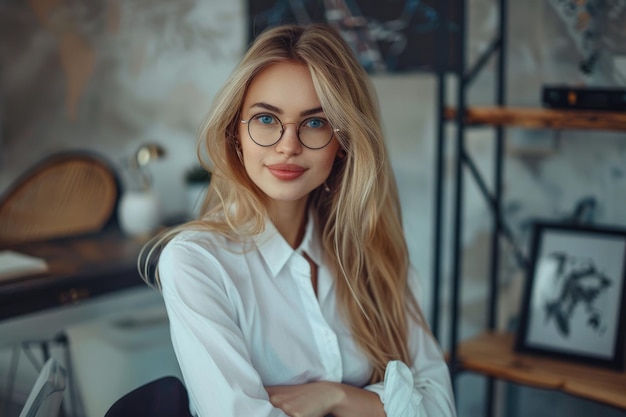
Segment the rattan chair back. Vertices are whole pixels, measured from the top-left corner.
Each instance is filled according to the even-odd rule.
[[[98,232],[106,225],[114,213],[119,194],[119,186],[115,173],[103,159],[92,154],[74,153],[66,153],[50,157],[38,164],[15,182],[0,199],[0,243],[15,243],[44,240]]]

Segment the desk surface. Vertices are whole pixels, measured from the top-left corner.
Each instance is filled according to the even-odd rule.
[[[0,249],[9,249],[45,259],[48,264],[48,272],[22,277],[0,282],[0,320],[37,312],[48,309],[78,302],[82,300],[145,284],[140,278],[137,268],[137,258],[146,240],[126,238],[117,228],[110,228],[99,234],[0,247]]]

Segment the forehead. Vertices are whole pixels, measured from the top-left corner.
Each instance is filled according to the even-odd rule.
[[[254,110],[255,104],[264,103],[276,107],[286,114],[295,113],[314,108],[320,107],[320,101],[314,87],[308,67],[304,64],[289,62],[284,62],[271,65],[257,74],[248,87],[244,100],[243,107],[244,112]]]

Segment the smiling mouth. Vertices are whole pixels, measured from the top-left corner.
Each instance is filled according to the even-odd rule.
[[[298,165],[292,164],[275,164],[273,165],[268,165],[267,168],[273,176],[281,180],[293,180],[303,175],[306,170],[304,167]]]

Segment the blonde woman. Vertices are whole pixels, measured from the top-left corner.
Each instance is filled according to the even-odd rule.
[[[271,29],[258,37],[217,96],[202,133],[198,154],[209,156],[212,180],[201,218],[166,233],[149,251],[143,277],[161,288],[169,316],[173,344],[191,400],[193,412],[202,417],[308,416],[363,417],[454,416],[455,410],[447,365],[423,318],[416,300],[418,284],[410,266],[402,227],[398,197],[380,125],[376,99],[368,77],[343,39],[328,26],[283,26]]]

